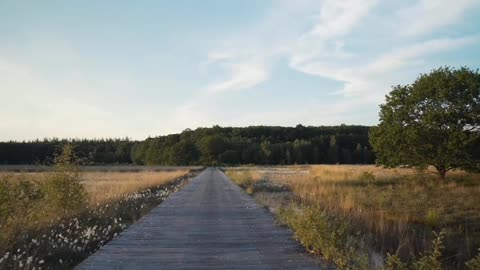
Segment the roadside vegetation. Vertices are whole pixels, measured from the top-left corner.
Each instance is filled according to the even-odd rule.
[[[282,222],[291,227],[299,241],[311,252],[320,255],[342,269],[465,269],[479,269],[480,227],[480,123],[480,72],[464,67],[459,68],[441,67],[426,74],[422,74],[411,84],[394,86],[392,90],[386,97],[386,103],[380,106],[380,124],[370,129],[369,139],[376,156],[376,164],[385,167],[361,166],[317,166],[294,168],[294,172],[270,169],[231,170],[227,172],[231,178],[274,212]]]
[[[264,165],[331,164],[315,166],[253,167],[227,170],[227,174],[250,194],[276,214],[279,220],[290,227],[307,250],[323,257],[342,269],[480,269],[480,72],[464,67],[459,68],[441,67],[419,77],[411,84],[393,86],[380,108],[380,121],[376,127],[356,126],[313,126],[279,127],[257,126],[239,128],[213,126],[134,142],[127,140],[79,140],[77,150],[66,147],[63,155],[52,158],[56,148],[68,144],[68,140],[49,140],[29,142],[0,142],[0,164],[56,163],[54,171],[38,174],[24,174],[4,176],[0,183],[0,268],[63,268],[73,266],[174,191],[185,179],[186,171],[133,174],[129,173],[80,173],[75,165],[75,156],[92,164],[183,165],[207,164],[228,165],[251,164]],[[352,165],[337,164],[374,164],[384,167]]]
[[[274,212],[280,221],[290,227],[299,241],[311,252],[323,257],[342,269],[463,269],[466,262],[472,260],[472,266],[480,248],[480,175],[456,171],[451,172],[447,181],[439,182],[438,177],[429,172],[407,169],[385,169],[373,166],[335,165],[318,165],[310,166],[234,168],[227,170],[227,175],[234,181],[255,197],[257,201]]]
[[[151,171],[153,170],[135,171],[136,172],[128,171],[123,172],[113,171],[79,171],[79,181],[85,190],[88,204],[93,205],[110,201],[125,194],[133,193],[141,190],[159,185],[163,185],[169,183],[172,179],[176,179],[188,173],[188,169],[177,169],[179,170]],[[17,181],[28,180],[36,182],[42,181],[48,173],[42,172],[0,172],[0,177],[8,178],[12,181]]]
[[[193,176],[188,170],[145,172],[91,172],[83,173],[79,171],[72,146],[66,145],[62,154],[55,157],[55,165],[53,170],[39,173],[14,173],[2,172],[0,182],[0,269],[69,269],[76,265],[141,217],[188,181]]]

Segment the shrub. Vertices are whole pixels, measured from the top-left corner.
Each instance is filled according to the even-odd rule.
[[[387,254],[387,258],[386,258],[384,270],[407,270],[409,269],[407,264],[401,261],[397,254],[391,255],[392,254]]]
[[[39,219],[40,215],[44,214],[41,207],[42,203],[43,195],[40,191],[39,187],[37,183],[24,180],[12,181],[6,176],[5,178],[0,180],[0,226],[1,230],[0,235],[0,253],[4,252],[22,233],[24,231],[35,226]]]
[[[227,172],[227,176],[229,177],[238,185],[243,189],[247,189],[253,185],[255,181],[254,181],[252,176],[250,172],[246,172],[242,171],[235,172],[229,171],[231,172]]]
[[[247,189],[251,188],[252,193],[259,192],[282,192],[289,191],[289,190],[288,186],[279,183],[273,182],[266,180],[262,180],[255,182],[248,188]]]
[[[295,236],[308,251],[322,256],[326,259],[332,262],[341,269],[370,269],[366,247],[361,240],[354,238],[356,234],[346,219],[336,216],[329,215],[319,207],[309,206],[304,206],[298,209],[291,206],[288,208],[279,209],[278,215],[281,221],[289,226],[295,232]]]
[[[0,181],[0,226],[9,223],[15,223],[33,221],[40,214],[38,209],[44,196],[37,183],[25,180],[12,181],[7,177],[6,177]]]
[[[433,247],[431,252],[422,254],[422,256],[410,264],[404,263],[400,259],[397,255],[392,255],[388,254],[387,256],[384,270],[440,270],[442,269],[442,264],[440,260],[441,258],[443,248],[444,250],[443,241],[446,233],[443,229],[439,234],[435,234],[436,237],[433,241]],[[479,269],[477,268],[471,268],[474,269]]]
[[[87,207],[87,200],[86,191],[81,180],[76,158],[73,154],[73,147],[67,145],[55,159],[55,164],[53,170],[45,173],[43,177],[25,180],[27,174],[20,174],[19,178],[13,175],[0,181],[0,269],[70,269],[99,248],[162,201],[186,182],[190,177],[182,177],[158,185],[141,186],[129,192],[120,192],[100,204],[91,205]],[[100,185],[98,189],[105,190]]]
[[[46,175],[41,187],[45,195],[45,201],[47,202],[48,206],[55,210],[59,210],[68,213],[81,208],[86,205],[87,195],[84,186],[80,183],[81,179],[78,167],[76,163],[76,159],[73,146],[69,145],[65,145],[62,150],[61,154],[56,156],[54,170]]]
[[[180,188],[189,178],[183,177],[172,182],[137,191],[132,193],[122,194],[106,203],[85,208],[70,215],[62,215],[58,213],[50,222],[28,227],[29,224],[34,225],[35,222],[25,223],[19,223],[19,217],[15,216],[16,225],[18,234],[13,238],[9,238],[10,243],[4,240],[6,233],[3,227],[0,236],[0,269],[71,269],[79,262],[87,257],[127,227],[160,203],[168,196]],[[40,218],[45,219],[45,208],[39,208]]]
[[[475,257],[466,263],[466,265],[467,269],[471,270],[475,270],[480,269],[480,247],[479,249],[479,254]]]
[[[86,205],[86,194],[84,186],[80,183],[78,174],[66,172],[54,172],[47,176],[45,180],[42,184],[42,190],[45,195],[45,202],[53,209],[61,210],[66,213],[77,210]]]
[[[440,260],[442,253],[442,251],[444,248],[442,241],[445,236],[446,232],[443,230],[437,235],[436,233],[436,239],[433,240],[433,249],[431,253],[423,254],[423,256],[417,261],[413,264],[415,270],[441,270],[442,268],[442,264]]]

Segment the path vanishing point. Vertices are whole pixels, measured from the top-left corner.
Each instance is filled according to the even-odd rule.
[[[208,168],[193,179],[179,191],[173,194],[149,213],[80,264],[76,269],[252,269],[319,269],[318,265],[310,258],[302,253],[302,248],[293,238],[289,230],[276,224],[272,215],[265,209],[256,204],[252,198],[245,193],[219,170],[214,168]]]

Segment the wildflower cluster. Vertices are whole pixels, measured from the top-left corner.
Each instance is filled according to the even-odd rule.
[[[160,203],[179,188],[193,176],[187,175],[165,185],[160,185],[128,194],[119,195],[111,199],[108,203],[91,206],[86,206],[81,210],[71,215],[56,218],[48,224],[22,231],[8,246],[0,246],[0,269],[67,269],[73,267],[120,233],[127,227]]]

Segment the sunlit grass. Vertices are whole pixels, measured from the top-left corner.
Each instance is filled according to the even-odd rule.
[[[169,171],[149,171],[127,172],[116,172],[112,171],[94,172],[85,172],[81,173],[81,183],[85,186],[88,197],[88,203],[91,205],[95,205],[98,203],[103,203],[128,193],[132,193],[144,189],[165,184],[188,173],[190,170],[173,170]],[[12,173],[8,172],[0,172],[0,179],[9,176],[11,181],[20,180],[25,180],[42,181],[46,173],[44,172],[38,172],[20,173],[16,172]]]
[[[90,204],[102,203],[122,195],[124,194],[136,192],[143,189],[154,187],[159,185],[163,185],[188,173],[188,170],[177,170],[175,171],[166,171],[162,172],[156,171],[130,172],[87,172],[82,175],[88,195]]]
[[[286,186],[291,192],[281,196],[275,194],[275,198],[293,200],[299,205],[312,206],[329,215],[339,217],[368,237],[372,248],[384,253],[397,253],[404,259],[428,249],[435,238],[433,232],[446,229],[444,258],[448,258],[445,263],[464,265],[463,261],[474,256],[480,244],[480,175],[457,171],[450,172],[445,182],[433,173],[404,168],[389,169],[373,166],[339,165],[316,165],[308,166],[264,167],[231,169],[226,172],[232,179],[250,191],[254,191],[255,183],[267,181],[279,185]],[[273,208],[279,209],[286,202],[272,202],[272,196],[262,190],[253,196]]]
[[[88,256],[146,213],[183,185],[191,176],[188,170],[172,170],[168,171],[110,172],[92,172],[80,173],[73,171],[25,173],[1,173],[0,178],[0,209],[6,216],[0,216],[0,269],[37,269],[42,268],[69,269]],[[70,203],[69,196],[62,196],[61,191],[78,181],[86,192],[85,202],[66,209],[53,203],[47,193],[46,183],[50,183],[53,176],[63,179],[71,179],[53,187],[53,194],[59,194],[66,204]]]

